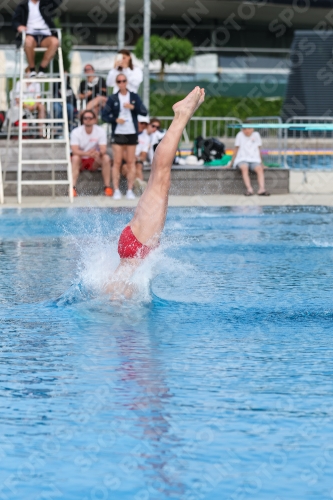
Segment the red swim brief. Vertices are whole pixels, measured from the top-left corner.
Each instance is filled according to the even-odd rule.
[[[95,160],[94,158],[82,158],[81,161],[81,166],[80,170],[92,170]]]
[[[131,226],[126,226],[122,232],[119,239],[118,246],[118,253],[121,259],[125,259],[134,258],[144,259],[155,247],[151,247],[144,245],[138,241],[132,231]]]

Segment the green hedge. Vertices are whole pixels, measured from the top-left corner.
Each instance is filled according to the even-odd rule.
[[[281,111],[283,100],[282,98],[267,99],[263,98],[250,98],[246,97],[242,98],[232,97],[207,97],[204,103],[196,113],[196,116],[231,116],[243,119],[250,116],[279,116]],[[172,105],[179,100],[185,97],[184,95],[174,96],[157,94],[152,93],[150,103],[150,116],[173,116]]]

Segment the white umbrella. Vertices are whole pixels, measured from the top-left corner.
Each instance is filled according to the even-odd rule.
[[[6,87],[6,77],[0,77],[0,110],[7,110],[8,106],[7,102]],[[0,73],[5,73],[6,69],[6,57],[5,52],[4,50],[0,50]]]
[[[81,56],[79,51],[74,51],[72,54],[70,70],[70,74],[81,75],[82,71],[82,61]],[[82,77],[78,76],[76,77],[72,77],[71,80],[71,85],[75,94],[77,94]]]

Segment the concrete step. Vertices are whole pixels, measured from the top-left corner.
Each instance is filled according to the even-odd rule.
[[[203,195],[228,194],[240,194],[244,193],[244,187],[240,172],[235,170],[223,170],[215,168],[197,168],[193,169],[176,167],[172,169],[172,179],[170,193],[172,195],[184,195],[188,196]],[[279,169],[267,169],[265,173],[266,187],[269,192],[273,194],[285,194],[289,193],[289,170]],[[77,186],[79,195],[95,196],[103,193],[103,183],[101,173],[84,171],[80,176]],[[23,196],[51,196],[52,192],[51,187],[45,186],[23,186]],[[41,180],[51,179],[51,173],[48,171],[32,172],[24,172],[23,177],[26,180],[40,179]],[[16,184],[10,184],[5,186],[5,196],[15,196],[16,192]],[[67,194],[67,186],[55,186],[55,192],[56,196],[63,196]],[[66,172],[55,172],[56,179],[66,180],[67,176]],[[254,190],[257,190],[257,186],[256,175],[251,173],[250,176]],[[16,180],[16,172],[7,172],[6,180]],[[126,180],[122,178],[121,187],[122,192],[126,192],[127,186]],[[143,172],[146,181],[149,177],[149,169]]]

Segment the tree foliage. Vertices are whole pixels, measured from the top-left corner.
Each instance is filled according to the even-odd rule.
[[[168,38],[164,38],[153,34],[150,38],[150,60],[154,61],[158,60],[161,61],[160,79],[164,78],[165,65],[167,64],[187,62],[193,55],[193,45],[189,40],[176,37]],[[140,37],[135,48],[134,53],[137,58],[143,60],[143,37]]]

